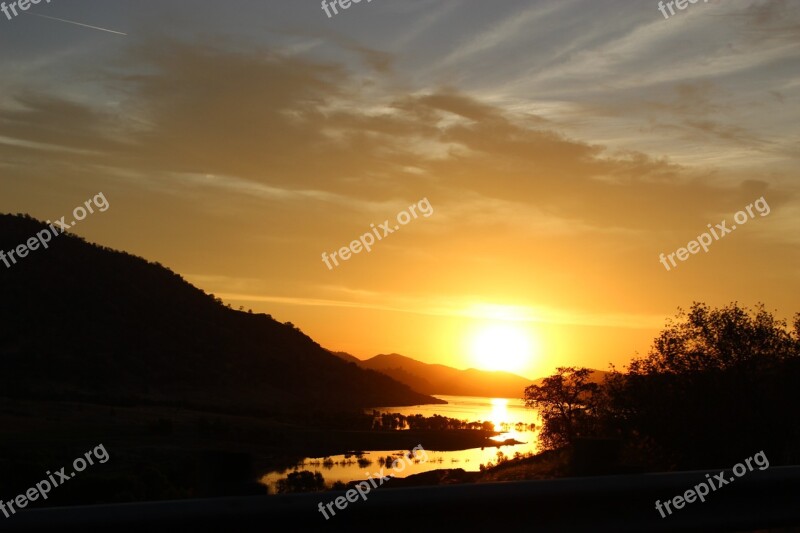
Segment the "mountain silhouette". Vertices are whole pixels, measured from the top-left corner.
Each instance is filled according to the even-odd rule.
[[[100,402],[139,402],[222,409],[249,409],[281,413],[297,409],[338,409],[360,407],[438,403],[443,401],[416,392],[384,375],[343,361],[324,349],[290,323],[282,324],[268,315],[234,311],[160,264],[90,243],[67,232],[52,239],[47,249],[38,248],[8,267],[0,262],[0,362],[0,388],[7,397],[53,399],[76,399]],[[0,215],[0,250],[8,252],[45,229],[46,225],[25,215]]]
[[[345,352],[331,352],[348,362],[354,362],[364,368],[381,372],[421,393],[428,394],[463,396],[496,397],[517,398],[522,396],[525,388],[532,384],[541,384],[544,378],[532,380],[512,373],[499,371],[486,371],[475,369],[462,370],[439,364],[428,364],[400,354],[381,354],[365,360],[361,360]],[[602,383],[607,372],[592,369],[589,382]]]
[[[531,384],[530,379],[510,373],[498,371],[484,371],[475,369],[461,370],[444,365],[424,363],[409,357],[398,354],[379,354],[369,359],[357,362],[361,367],[381,372],[421,393],[446,395],[493,397],[521,397],[525,388]],[[341,352],[334,352],[338,356],[349,361],[356,359],[352,355]]]

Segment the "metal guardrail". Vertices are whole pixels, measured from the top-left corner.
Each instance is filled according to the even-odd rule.
[[[170,530],[191,532],[212,531],[225,532],[287,530],[293,531],[366,530],[455,532],[460,531],[567,531],[571,532],[734,531],[759,531],[800,526],[800,467],[776,467],[761,471],[755,470],[710,493],[703,502],[695,501],[663,519],[655,508],[656,499],[663,501],[680,495],[719,471],[705,471],[459,485],[391,489],[391,480],[369,493],[365,501],[360,498],[326,521],[318,509],[318,502],[328,503],[345,493],[341,491],[306,494],[242,497],[24,510],[8,519],[0,516],[0,531],[23,532],[56,531],[153,531]]]

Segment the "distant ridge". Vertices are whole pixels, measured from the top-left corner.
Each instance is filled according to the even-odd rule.
[[[423,394],[499,397],[521,397],[525,387],[532,383],[530,379],[507,372],[492,372],[473,369],[461,370],[438,364],[427,364],[399,354],[381,354],[363,361],[343,352],[335,352],[340,357],[347,360],[354,359],[361,367],[381,372]]]
[[[512,373],[496,371],[485,371],[474,369],[461,370],[444,365],[424,363],[412,358],[395,353],[378,355],[366,360],[361,360],[344,352],[331,352],[344,359],[356,363],[363,367],[381,372],[421,393],[428,394],[469,396],[522,398],[526,387],[533,384],[541,384],[544,378],[532,380]],[[593,370],[590,380],[594,382],[602,382],[607,372],[597,370]]]
[[[295,409],[331,409],[393,405],[443,403],[379,373],[340,360],[289,323],[283,324],[264,314],[253,314],[232,310],[158,263],[89,243],[67,233],[54,238],[47,249],[35,250],[10,268],[0,263],[0,363],[0,395],[21,398],[80,399],[98,402],[144,402],[205,407],[289,411]],[[19,246],[47,226],[25,215],[0,215],[0,249],[7,251]]]

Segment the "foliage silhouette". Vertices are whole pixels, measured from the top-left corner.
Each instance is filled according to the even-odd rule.
[[[681,309],[656,339],[647,356],[634,359],[625,373],[613,369],[601,386],[593,388],[582,379],[588,369],[562,368],[540,387],[533,386],[526,388],[526,403],[541,410],[544,421],[542,436],[545,448],[556,448],[570,444],[578,437],[600,437],[617,439],[623,443],[623,459],[649,470],[687,469],[729,465],[762,449],[774,464],[798,464],[800,460],[800,423],[794,415],[800,407],[797,385],[800,381],[800,313],[796,316],[791,328],[785,321],[777,319],[760,304],[753,310],[734,303],[716,310],[696,301],[687,313]]]
[[[286,478],[278,480],[277,487],[277,492],[280,494],[304,492],[318,492],[326,490],[325,480],[320,472],[301,471],[289,473]]]
[[[574,443],[575,439],[587,435],[592,425],[593,407],[591,402],[599,388],[598,384],[589,381],[592,371],[586,368],[566,367],[559,367],[556,374],[544,379],[541,385],[531,385],[525,389],[524,399],[527,406],[538,409],[543,421],[543,425],[540,436],[542,446],[547,449],[553,449]]]

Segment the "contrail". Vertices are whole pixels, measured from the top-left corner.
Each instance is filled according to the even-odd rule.
[[[89,25],[69,20],[48,16],[35,13],[25,12],[21,13],[53,20],[60,21],[77,25],[90,28],[108,32],[127,36],[128,34],[121,32],[112,30]]]

